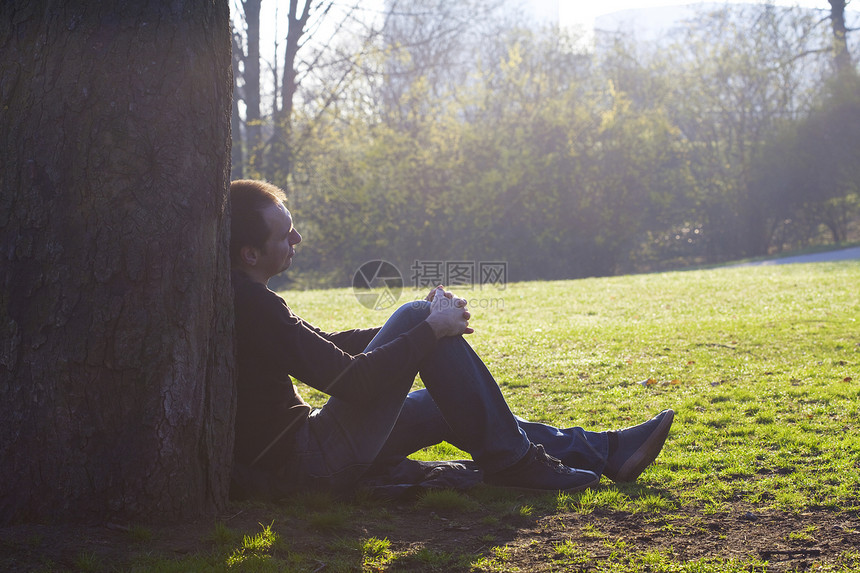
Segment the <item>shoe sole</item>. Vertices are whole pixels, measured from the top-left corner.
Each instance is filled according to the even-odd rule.
[[[634,482],[638,477],[658,456],[667,438],[674,419],[674,410],[667,410],[658,425],[649,437],[637,451],[632,454],[619,470],[613,480],[617,482]]]

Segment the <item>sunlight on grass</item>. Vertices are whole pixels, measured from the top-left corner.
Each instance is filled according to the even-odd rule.
[[[860,262],[725,269],[566,281],[507,284],[504,309],[474,309],[472,322],[477,332],[468,338],[494,374],[515,414],[561,427],[581,426],[592,431],[638,424],[668,406],[676,410],[676,423],[656,464],[646,470],[634,488],[607,484],[575,494],[559,494],[554,500],[555,511],[588,514],[603,510],[669,516],[681,508],[713,516],[726,513],[739,502],[753,508],[798,513],[813,507],[844,511],[860,510],[860,416]],[[330,329],[381,324],[386,317],[355,304],[351,309],[325,292],[287,293],[287,298],[299,314]],[[473,494],[494,513],[481,518],[485,524],[517,523],[516,505],[484,498],[492,493]],[[707,560],[683,565],[682,571],[756,570],[757,564]],[[467,454],[445,443],[415,454],[420,459],[468,458]],[[479,562],[488,570],[504,570],[504,560],[492,553]],[[648,557],[664,567],[673,560],[660,553]],[[600,535],[599,530],[584,530],[586,536]]]
[[[232,555],[226,560],[226,564],[231,567],[241,564],[244,570],[259,570],[260,566],[267,570],[272,560],[269,552],[273,550],[281,538],[272,528],[273,524],[269,524],[260,531],[253,535],[245,535],[239,548],[234,551]]]
[[[522,518],[530,518],[534,513],[534,508],[530,505],[521,505],[517,511],[517,515]]]
[[[272,549],[279,539],[279,535],[272,530],[272,524],[263,527],[262,531],[257,533],[252,536],[244,536],[242,544],[242,550],[256,552],[264,552]]]
[[[390,541],[387,539],[380,539],[372,537],[361,543],[360,551],[363,559],[363,568],[366,570],[382,570],[394,555],[390,549]]]
[[[634,538],[607,525],[617,513],[643,524],[654,534],[685,536],[709,523],[750,510],[753,514],[823,512],[854,516],[860,506],[860,298],[860,262],[726,269],[580,280],[508,284],[503,309],[474,308],[470,343],[487,362],[515,414],[561,427],[580,426],[588,430],[619,428],[643,422],[664,408],[675,408],[676,419],[662,454],[635,484],[616,484],[604,477],[599,486],[573,494],[517,495],[503,488],[479,487],[467,492],[435,491],[400,506],[389,506],[365,496],[349,503],[317,492],[297,496],[272,514],[296,522],[316,544],[287,549],[274,524],[243,536],[219,521],[206,539],[212,553],[156,564],[141,557],[141,571],[313,571],[324,566],[323,571],[514,571],[529,550],[541,556],[540,565],[548,571],[731,573],[768,571],[766,564],[755,557],[730,559],[724,554],[686,561],[665,547],[645,551]],[[365,309],[344,290],[288,292],[284,296],[297,313],[326,330],[380,325],[388,315]],[[464,542],[463,552],[442,551],[425,540],[407,545],[401,518],[404,513]],[[860,570],[860,552],[847,552],[816,570],[841,573]],[[796,530],[782,534],[785,543],[812,543],[824,539],[825,530],[799,524]],[[418,459],[468,459],[466,453],[445,442],[415,454]],[[77,564],[82,571],[101,568],[96,554],[81,553]],[[307,399],[316,406],[323,404],[324,396],[307,391]],[[712,531],[715,540],[725,532]]]
[[[583,566],[590,562],[590,558],[587,552],[579,547],[576,543],[571,540],[566,540],[563,542],[554,544],[553,548],[555,552],[555,556],[554,561],[560,565],[571,566]]]
[[[560,491],[556,498],[556,507],[561,511],[573,511],[579,513],[587,514],[599,509],[610,509],[616,511],[628,511],[630,504],[630,498],[616,488],[596,489],[591,488],[577,494],[570,494]]]
[[[500,572],[513,571],[507,564],[511,560],[512,554],[512,549],[507,545],[502,546],[493,546],[490,551],[491,556],[482,557],[476,560],[471,563],[471,571],[477,571]]]
[[[675,504],[670,500],[660,495],[648,494],[632,500],[631,505],[633,512],[655,512],[666,511],[674,508]]]
[[[470,459],[469,454],[446,442],[440,443],[423,449],[410,456],[410,458],[423,461],[444,459],[451,460],[466,460]]]

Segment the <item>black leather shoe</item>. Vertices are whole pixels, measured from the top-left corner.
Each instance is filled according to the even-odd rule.
[[[547,454],[542,445],[531,444],[529,449],[525,456],[514,465],[499,472],[485,476],[484,481],[488,484],[525,490],[554,491],[574,492],[595,485],[599,482],[599,476],[591,471],[571,468],[565,465],[559,460]]]
[[[674,418],[674,411],[670,409],[664,411],[645,423],[615,432],[618,439],[618,446],[614,453],[609,456],[603,474],[617,482],[632,482],[656,459],[664,444],[667,437]]]

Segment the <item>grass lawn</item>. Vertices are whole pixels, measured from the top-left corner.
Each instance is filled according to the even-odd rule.
[[[341,502],[321,496],[302,496],[277,504],[236,504],[216,520],[170,528],[135,526],[89,535],[63,552],[50,552],[47,537],[0,541],[0,554],[11,548],[13,557],[0,565],[22,563],[22,554],[41,555],[43,570],[126,571],[608,571],[616,572],[860,571],[860,261],[816,264],[735,268],[569,281],[520,283],[457,292],[472,300],[474,334],[468,339],[492,369],[515,414],[556,425],[606,429],[639,423],[668,406],[676,410],[675,423],[663,453],[635,484],[619,486],[604,478],[598,488],[574,495],[554,494],[528,496],[482,485],[466,493],[434,492],[415,501],[388,503],[362,498]],[[326,330],[381,324],[391,311],[370,311],[357,303],[349,290],[286,292],[285,298],[297,313]],[[468,457],[446,444],[419,453],[425,460]],[[324,397],[303,387],[310,402],[320,404]]]

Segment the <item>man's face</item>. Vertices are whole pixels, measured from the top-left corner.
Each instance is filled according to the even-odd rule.
[[[294,246],[300,243],[302,239],[301,235],[293,227],[291,214],[281,203],[269,205],[263,212],[263,218],[270,232],[258,259],[257,268],[264,273],[267,279],[287,269],[290,265],[295,251]]]

